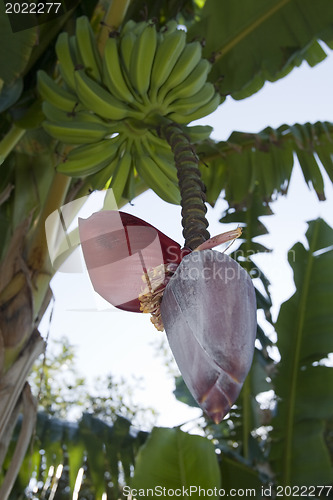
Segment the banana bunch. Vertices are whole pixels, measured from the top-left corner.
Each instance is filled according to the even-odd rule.
[[[129,199],[135,188],[138,176],[162,198],[170,203],[179,203],[178,181],[172,153],[168,144],[157,135],[156,130],[162,117],[185,125],[214,111],[220,103],[220,97],[211,83],[206,83],[211,64],[202,57],[202,48],[198,41],[186,43],[186,32],[178,29],[176,21],[169,21],[159,32],[152,21],[136,23],[132,20],[126,23],[118,36],[109,36],[101,57],[89,20],[84,16],[77,19],[75,36],[70,36],[64,32],[59,35],[56,44],[56,53],[58,58],[59,82],[55,81],[43,71],[38,72],[38,90],[44,101],[43,106],[45,117],[44,128],[53,137],[61,142],[75,146],[63,159],[57,168],[62,173],[76,177],[90,176],[93,188],[104,186],[109,180],[118,200],[123,196]],[[205,129],[201,134],[197,126],[195,136],[205,136]]]

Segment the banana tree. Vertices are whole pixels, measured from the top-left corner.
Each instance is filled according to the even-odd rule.
[[[48,216],[70,202],[88,195],[91,190],[111,187],[119,207],[149,188],[169,203],[182,203],[185,243],[192,251],[208,239],[204,199],[213,205],[222,191],[230,207],[229,222],[237,212],[244,227],[244,245],[254,246],[259,214],[266,210],[272,194],[286,194],[296,152],[307,184],[312,184],[320,200],[325,196],[320,164],[333,181],[333,129],[330,123],[286,125],[252,134],[233,133],[227,142],[216,142],[209,138],[209,129],[187,126],[191,121],[204,116],[223,104],[226,94],[240,100],[258,91],[266,80],[274,81],[284,76],[306,59],[311,66],[319,63],[326,56],[322,42],[333,48],[332,10],[330,0],[303,1],[301,6],[296,0],[255,1],[239,0],[235,3],[218,0],[172,2],[134,1],[112,0],[105,14],[100,4],[85,2],[45,23],[15,27],[0,5],[1,47],[8,47],[8,53],[1,52],[1,92],[0,193],[2,238],[0,244],[0,363],[0,463],[4,462],[11,434],[19,414],[23,412],[23,425],[10,466],[6,468],[0,497],[7,498],[19,469],[34,426],[35,404],[25,380],[34,361],[45,347],[37,328],[51,297],[49,282],[55,271],[50,262],[45,232],[45,222]],[[292,432],[300,417],[294,409],[288,411],[288,438],[284,447],[275,445],[277,461],[286,459],[284,469],[277,465],[276,471],[283,484],[287,484],[300,459],[293,451],[300,438]],[[235,437],[241,427],[244,457],[250,457],[252,416],[249,398],[251,390],[251,372],[243,387],[243,418],[240,426],[235,426]],[[284,381],[276,386],[281,399],[290,397],[295,409],[301,379],[297,374],[308,362],[299,351],[294,354],[292,393],[287,393]],[[270,297],[257,291],[257,304],[269,315]],[[317,424],[315,438],[321,439],[324,422],[330,411],[328,407],[320,413],[321,423]],[[259,329],[257,333],[262,349],[258,355],[267,361],[265,334]],[[299,313],[297,342],[311,342],[301,331],[303,316]],[[328,373],[320,368],[315,373],[317,384]],[[313,242],[315,250],[327,249],[326,240],[322,246]],[[325,356],[329,347],[325,344],[319,352]],[[187,33],[179,31],[178,25],[187,26]],[[329,474],[323,473],[323,480],[328,481]],[[298,307],[304,307],[304,297]]]

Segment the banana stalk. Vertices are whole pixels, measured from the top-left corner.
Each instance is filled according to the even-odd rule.
[[[205,187],[201,179],[201,175],[198,166],[199,160],[188,137],[180,126],[174,122],[170,122],[165,124],[160,128],[160,132],[165,138],[169,144],[174,155],[175,162],[177,169],[179,186],[181,194],[182,217],[183,235],[185,239],[185,246],[193,250],[205,241],[209,239],[210,235],[207,229],[208,223],[206,216],[207,209],[205,203]]]

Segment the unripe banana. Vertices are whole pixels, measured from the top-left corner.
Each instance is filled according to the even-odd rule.
[[[115,97],[125,102],[130,103],[135,99],[128,87],[123,74],[119,58],[118,45],[117,40],[112,37],[107,40],[104,50],[103,67],[103,82]]]
[[[179,113],[171,113],[168,117],[177,123],[182,124],[186,124],[199,119],[211,113],[216,110],[216,109],[220,103],[220,98],[219,94],[215,94],[210,101],[206,104],[198,108],[192,112],[186,115]]]
[[[122,197],[126,199],[130,202],[135,198],[135,193],[136,181],[135,177],[134,172],[133,160],[132,163],[125,186],[123,192]]]
[[[201,58],[202,49],[199,42],[192,42],[187,44],[182,52],[170,74],[166,81],[160,89],[158,93],[158,100],[163,101],[167,93],[172,89],[183,82],[189,75],[197,65]]]
[[[132,32],[135,36],[139,36],[147,25],[147,21],[136,22],[132,20],[128,20],[130,21],[127,21],[123,28],[121,30],[121,36],[125,35],[129,32]]]
[[[132,117],[140,119],[143,115],[130,109],[128,105],[123,102],[118,100],[96,82],[89,77],[83,70],[77,70],[75,74],[76,87],[78,96],[83,105],[89,110],[93,111],[101,117],[113,120],[121,120],[127,117]]]
[[[178,30],[164,37],[163,41],[158,46],[152,69],[149,94],[150,98],[155,103],[158,91],[165,82],[173,69],[177,61],[185,46],[186,40],[186,33],[182,30]]]
[[[54,106],[50,103],[45,100],[42,105],[42,109],[45,116],[49,121],[56,122],[61,122],[66,121],[78,123],[79,122],[91,122],[98,123],[106,127],[109,134],[117,131],[118,129],[117,125],[113,121],[112,123],[108,123],[93,113],[84,110],[80,111],[74,111],[66,112],[59,109]]]
[[[57,166],[58,171],[67,175],[75,177],[81,177],[97,173],[102,169],[111,163],[116,156],[120,145],[118,137],[114,139],[104,139],[96,143],[80,146],[71,151],[67,156],[64,161]]]
[[[125,71],[127,76],[129,77],[130,67],[132,54],[137,40],[137,38],[133,31],[130,31],[124,35],[121,39],[120,44],[120,50],[123,66],[124,64]]]
[[[174,19],[170,19],[172,20],[168,21],[162,29],[163,30],[161,30],[164,36],[168,36],[177,30],[178,26],[178,22]]]
[[[103,139],[99,141],[92,144],[85,144],[77,147],[73,149],[68,153],[66,157],[66,161],[85,161],[89,156],[93,156],[97,155],[100,161],[107,159],[111,160],[116,154],[124,139],[117,136],[116,137]]]
[[[161,151],[156,152],[154,147],[147,139],[143,139],[142,141],[146,154],[150,156],[155,162],[159,168],[165,175],[166,177],[176,185],[178,184],[177,169],[175,165],[173,157],[171,158],[163,155]]]
[[[134,20],[131,19],[127,21],[121,29],[121,35],[123,36],[129,32],[133,32],[133,31],[137,24]]]
[[[43,101],[42,105],[42,109],[45,117],[48,120],[53,122],[56,121],[56,122],[63,121],[73,121],[73,116],[77,114],[74,112],[67,112],[60,109],[49,102],[47,101]]]
[[[106,127],[98,123],[82,122],[71,122],[67,121],[63,122],[51,122],[47,121],[43,123],[44,129],[53,137],[65,143],[74,144],[85,144],[97,142],[103,138],[109,133]]]
[[[213,97],[216,92],[213,83],[206,83],[197,93],[189,97],[175,100],[169,107],[170,111],[186,115],[207,104]]]
[[[89,178],[90,185],[93,190],[101,190],[107,188],[110,183],[111,178],[117,165],[118,160],[116,155],[112,161],[103,168],[94,174],[90,175]]]
[[[75,90],[75,85],[74,74],[75,68],[74,55],[71,50],[69,38],[68,33],[62,32],[58,37],[55,47],[56,52],[59,63],[59,68],[61,75],[63,79],[67,85],[71,90]]]
[[[132,156],[129,151],[125,150],[124,154],[118,159],[118,163],[111,180],[110,187],[112,190],[114,196],[117,204],[118,205],[122,197],[125,186],[129,175],[132,162]],[[105,204],[109,203],[108,202],[108,192],[105,199]]]
[[[134,156],[135,165],[138,172],[148,187],[155,191],[156,194],[165,201],[171,203],[176,204],[180,204],[180,193],[178,188],[161,170],[154,160],[150,156],[143,153],[140,145]]]
[[[82,16],[76,19],[76,40],[77,46],[85,68],[87,74],[99,82],[101,81],[101,73],[102,67],[101,60],[96,43],[95,36],[92,30],[90,22],[86,16]]]
[[[130,69],[129,76],[134,88],[141,96],[145,96],[149,88],[151,76],[151,72],[157,44],[157,38],[155,26],[156,25],[148,23],[142,32],[137,38],[137,42],[133,51],[130,63]]]
[[[73,55],[73,59],[75,62],[75,69],[77,69],[84,66],[84,63],[81,56],[77,45],[76,37],[77,36],[73,35],[69,37],[69,43],[71,52]]]
[[[206,125],[207,126],[195,125],[197,126],[186,127],[186,132],[189,136],[192,143],[193,142],[194,143],[203,141],[209,138],[209,137],[213,130],[213,127]]]
[[[54,137],[66,143],[76,144],[95,143],[115,132],[124,140],[128,140],[127,147],[121,151],[120,158],[128,165],[129,158],[125,155],[132,147],[131,140],[135,141],[134,151],[137,163],[153,188],[154,178],[162,196],[172,202],[179,198],[174,160],[170,147],[154,131],[163,116],[180,124],[186,124],[213,111],[221,101],[212,84],[206,82],[211,63],[201,58],[201,46],[199,42],[192,42],[186,45],[186,32],[178,29],[177,21],[172,20],[157,34],[155,25],[151,22],[135,23],[129,20],[118,38],[112,37],[106,41],[102,62],[93,32],[87,17],[77,19],[76,37],[69,37],[65,32],[60,35],[56,45],[60,71],[63,77],[65,89],[59,86],[42,71],[38,76],[40,92],[45,101],[43,108],[46,118],[45,129]],[[83,165],[72,163],[67,165],[67,171],[84,175],[85,167],[97,173],[96,169],[101,168],[98,153],[96,161],[90,158],[87,150],[88,158],[84,158]],[[118,177],[124,181],[117,165],[114,175],[114,184]],[[152,161],[142,162],[139,155],[152,156]],[[147,170],[146,162],[156,167]],[[170,187],[171,196],[166,193]],[[147,151],[142,151],[143,143]],[[130,169],[134,168],[132,161]]]
[[[42,98],[46,101],[52,104],[59,109],[69,112],[77,108],[78,101],[77,97],[73,94],[67,91],[58,85],[53,79],[49,77],[45,71],[41,70],[37,72],[38,90]]]
[[[165,105],[167,106],[175,100],[178,99],[189,97],[197,93],[204,85],[207,79],[207,76],[211,68],[211,65],[209,61],[205,59],[201,59],[197,65],[186,79],[180,84],[176,87],[169,91],[164,100]]]
[[[174,160],[174,156],[170,146],[167,142],[167,141],[161,138],[157,135],[155,131],[150,130],[146,132],[146,137],[152,148],[158,152],[161,152],[163,156],[167,157],[172,163]]]

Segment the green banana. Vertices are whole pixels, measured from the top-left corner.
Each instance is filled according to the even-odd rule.
[[[182,52],[175,65],[171,71],[166,81],[160,89],[158,93],[158,100],[163,101],[167,93],[185,80],[197,65],[201,58],[202,49],[199,42],[192,42],[187,44]]]
[[[180,84],[168,92],[164,100],[165,105],[167,106],[175,100],[184,98],[189,97],[195,94],[203,87],[206,82],[208,73],[209,73],[211,67],[211,63],[205,59],[201,59],[197,65],[186,79]]]
[[[117,136],[116,137],[104,139],[101,140],[92,144],[86,144],[78,146],[70,151],[66,156],[66,160],[71,161],[86,161],[87,157],[92,156],[98,156],[98,161],[102,161],[105,159],[111,160],[116,154],[120,146],[123,142],[124,138]]]
[[[199,119],[211,113],[216,110],[220,103],[220,99],[221,99],[219,94],[215,93],[215,94],[209,102],[204,105],[199,107],[193,111],[185,115],[181,113],[177,113],[175,112],[168,115],[168,117],[175,122],[181,124],[186,124]]]
[[[148,141],[155,150],[156,148],[158,152],[160,152],[172,162],[173,162],[174,158],[170,145],[168,144],[166,140],[158,136],[156,132],[152,130],[148,130],[145,137],[146,137]]]
[[[137,146],[137,152],[134,157],[135,165],[138,172],[148,187],[155,191],[156,194],[165,201],[171,203],[176,204],[180,204],[180,193],[178,188],[161,170],[154,160],[148,155],[143,153],[141,146]]]
[[[151,71],[155,55],[157,43],[157,36],[155,26],[156,25],[148,23],[137,39],[131,58],[130,63],[129,74],[131,82],[135,90],[142,96],[146,94],[149,88],[151,75]]]
[[[121,36],[125,36],[128,32],[132,32],[136,36],[140,35],[144,29],[146,27],[147,23],[146,21],[136,22],[132,20],[128,20],[121,30]]]
[[[82,16],[76,19],[76,41],[79,52],[86,70],[87,74],[99,82],[101,81],[101,77],[102,65],[95,38],[90,22],[86,16]]]
[[[72,55],[73,53],[73,58],[75,62],[75,70],[78,67],[84,66],[84,63],[80,54],[77,44],[76,36],[74,35],[73,35],[69,37],[69,44]]]
[[[178,22],[174,19],[171,19],[165,24],[161,31],[162,31],[165,36],[168,36],[177,30],[178,26]]]
[[[160,149],[157,154],[154,147],[146,138],[142,142],[147,154],[153,159],[159,168],[173,183],[178,184],[177,169],[174,162],[173,155],[171,158],[163,155]]]
[[[96,143],[80,146],[70,151],[64,161],[57,166],[58,171],[67,175],[75,177],[81,177],[97,173],[98,172],[105,167],[110,164],[115,157],[120,146],[120,142],[118,138],[112,139],[104,139]]]
[[[209,138],[209,137],[213,130],[213,127],[206,125],[207,126],[195,125],[197,126],[186,127],[186,132],[189,136],[192,143],[193,142],[194,143],[203,141]]]
[[[89,178],[90,185],[93,190],[102,190],[108,188],[113,174],[117,164],[118,159],[116,155],[112,161],[100,170],[94,174],[90,175]]]
[[[127,104],[119,100],[113,96],[85,73],[84,70],[77,70],[75,74],[76,87],[78,96],[83,105],[88,109],[94,112],[101,117],[113,120],[121,120],[128,117],[138,118],[139,119],[143,117],[143,114],[132,110]]]
[[[120,51],[123,65],[125,69],[125,73],[129,78],[130,67],[132,54],[137,40],[137,38],[133,31],[128,31],[122,38],[121,36],[120,45]]]
[[[170,111],[186,115],[207,104],[213,97],[216,92],[213,83],[206,83],[197,93],[189,97],[184,98],[175,100],[168,108]]]
[[[125,102],[130,103],[135,99],[128,87],[123,74],[119,57],[118,46],[117,40],[113,37],[107,40],[104,50],[103,65],[103,82],[109,90],[116,98]]]
[[[148,22],[146,21],[142,21],[137,23],[133,30],[134,33],[138,38],[144,30],[148,24]],[[150,20],[149,22],[151,22]]]
[[[75,65],[69,39],[68,33],[62,32],[58,37],[55,47],[56,52],[59,63],[59,69],[62,77],[64,81],[71,90],[75,90],[75,82],[74,77]]]
[[[135,191],[136,186],[133,162],[132,163],[125,186],[123,192],[122,197],[126,199],[130,202],[134,199],[136,194]]]
[[[72,111],[68,112],[62,110],[47,101],[43,101],[42,106],[42,108],[45,118],[50,121],[73,121],[73,116],[77,115],[76,114],[76,113]]]
[[[47,120],[54,122],[61,122],[66,121],[78,123],[79,122],[83,122],[98,123],[106,127],[109,133],[117,132],[119,127],[113,122],[109,123],[105,122],[103,119],[92,113],[84,110],[80,111],[74,111],[66,112],[59,109],[54,106],[50,102],[44,101],[42,105],[42,109],[45,116]]]
[[[133,20],[131,19],[127,21],[121,29],[121,36],[123,36],[129,32],[133,32],[133,31],[137,25],[137,23]]]
[[[180,55],[184,49],[186,41],[186,33],[182,30],[178,30],[164,37],[163,41],[158,46],[151,73],[151,78],[149,94],[151,100],[155,103],[158,91],[165,82],[173,69]]]
[[[78,144],[93,143],[99,141],[108,134],[108,128],[101,124],[86,122],[71,122],[67,121],[61,122],[55,122],[45,121],[43,126],[47,133],[53,137],[65,143],[73,144]]]
[[[52,104],[57,108],[64,111],[70,112],[77,108],[78,102],[77,97],[68,91],[59,86],[53,79],[49,77],[45,71],[39,70],[37,74],[38,90],[42,98]]]
[[[126,149],[124,153],[119,159],[111,181],[109,189],[111,190],[115,198],[117,205],[118,205],[122,197],[130,171],[132,163],[132,157],[131,153]],[[105,198],[105,204],[109,203],[108,202],[108,192]]]

